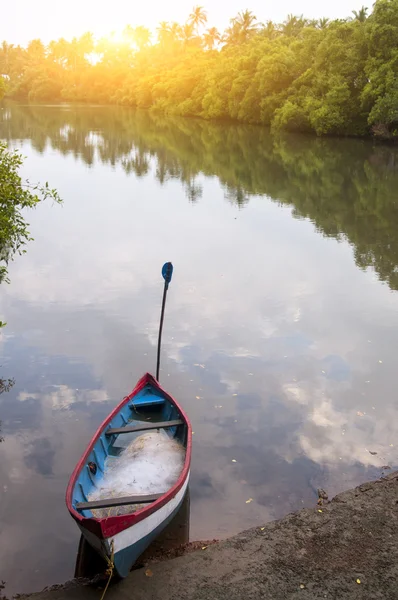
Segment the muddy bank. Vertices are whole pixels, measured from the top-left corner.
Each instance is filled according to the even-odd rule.
[[[152,561],[143,568],[133,571],[127,579],[110,587],[106,596],[107,600],[240,600],[263,599],[268,600],[303,599],[398,599],[398,471],[384,478],[358,487],[338,495],[330,503],[311,509],[304,509],[285,518],[244,532],[232,538],[166,561]],[[30,600],[99,600],[101,593],[97,586],[72,582],[63,586],[29,596]]]

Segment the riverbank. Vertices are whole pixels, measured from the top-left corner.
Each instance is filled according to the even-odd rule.
[[[360,133],[347,131],[319,134],[309,129],[288,129],[280,130],[271,127],[271,123],[264,123],[260,121],[246,121],[228,116],[214,117],[206,117],[200,114],[181,114],[170,109],[162,109],[158,107],[143,107],[135,105],[122,104],[109,101],[99,103],[94,100],[59,98],[52,100],[30,101],[28,97],[16,97],[5,95],[0,101],[6,106],[12,105],[35,108],[42,107],[77,109],[87,108],[92,109],[117,109],[126,111],[130,110],[149,113],[152,117],[178,120],[182,123],[187,120],[204,122],[219,126],[259,128],[274,136],[298,135],[308,138],[338,140],[354,140],[372,142],[379,145],[392,146],[398,146],[398,134],[389,132],[387,128],[381,126],[371,129],[367,129]]]
[[[337,495],[330,503],[311,509],[303,509],[284,518],[244,532],[227,540],[168,561],[152,562],[144,568],[132,572],[127,579],[110,587],[107,592],[107,600],[175,600],[221,600],[260,599],[264,600],[307,599],[396,599],[398,574],[398,471],[383,478]],[[98,600],[100,592],[97,587],[76,581],[25,597],[31,600]]]

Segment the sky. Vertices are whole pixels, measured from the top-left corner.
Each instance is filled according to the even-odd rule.
[[[104,0],[70,0],[66,2],[57,2],[53,0],[15,0],[12,2],[2,3],[0,19],[0,41],[5,40],[9,43],[25,45],[31,39],[40,38],[45,42],[62,37],[69,39],[90,30],[97,38],[113,31],[120,32],[127,23],[133,26],[143,25],[155,30],[158,23],[162,20],[184,22],[196,0],[147,0],[135,3],[127,0],[114,0],[110,3]],[[261,22],[272,20],[279,22],[284,20],[288,14],[303,14],[309,18],[327,17],[332,18],[343,18],[349,16],[352,10],[358,10],[363,5],[370,7],[372,3],[366,0],[335,0],[331,2],[308,0],[302,0],[300,4],[293,0],[281,0],[272,3],[261,0],[230,0],[228,4],[221,0],[214,0],[207,4],[203,2],[204,7],[207,11],[209,24],[223,30],[228,24],[229,19],[246,8],[252,11]]]

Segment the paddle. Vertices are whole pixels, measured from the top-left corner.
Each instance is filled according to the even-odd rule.
[[[160,361],[161,341],[162,333],[165,307],[168,288],[172,278],[173,270],[173,266],[171,262],[168,262],[163,265],[162,270],[162,275],[165,281],[164,286],[161,314],[159,331],[158,342],[157,357],[156,378],[158,382],[159,380]]]

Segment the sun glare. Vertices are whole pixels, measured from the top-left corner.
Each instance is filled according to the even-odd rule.
[[[125,42],[126,42],[126,37],[124,33],[120,31],[114,31],[109,34],[105,36],[104,37],[103,39],[110,45],[119,45]]]

